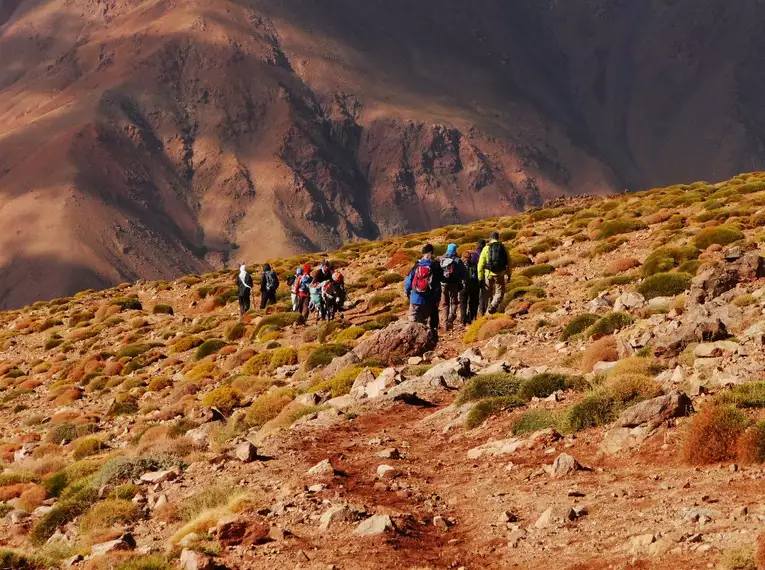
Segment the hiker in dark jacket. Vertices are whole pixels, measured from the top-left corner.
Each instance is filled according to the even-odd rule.
[[[486,288],[484,282],[479,279],[478,306],[478,310],[474,314],[474,319],[478,317],[486,314],[488,305],[488,296],[486,293]],[[477,269],[480,258],[484,248],[486,247],[486,239],[480,239],[477,243],[477,249],[471,256],[471,262]]]
[[[457,316],[457,311],[460,304],[459,297],[467,277],[467,270],[457,252],[457,244],[448,244],[446,253],[439,261],[442,274],[442,303],[444,310],[443,319],[445,323],[445,329],[448,331],[452,330]]]
[[[269,301],[274,305],[276,302],[276,295],[279,285],[279,281],[277,273],[271,269],[270,264],[266,263],[263,267],[263,273],[261,277],[260,287],[261,293],[261,299],[260,308],[265,309]]]
[[[331,279],[332,275],[332,269],[328,261],[324,260],[313,274],[312,284],[322,283]]]
[[[250,298],[252,291],[253,283],[251,275],[247,272],[245,264],[240,266],[240,271],[236,278],[237,291],[240,309],[240,315],[243,315],[250,310]]]
[[[468,325],[478,318],[478,313],[481,288],[477,268],[477,254],[467,251],[463,253],[462,260],[466,270],[465,279],[460,296],[461,317],[463,325]]]
[[[439,325],[439,305],[442,287],[442,274],[440,265],[433,258],[434,250],[432,244],[426,244],[422,250],[422,259],[416,263],[407,276],[404,283],[405,291],[410,303],[409,317],[411,321],[429,325],[432,330],[437,332]]]

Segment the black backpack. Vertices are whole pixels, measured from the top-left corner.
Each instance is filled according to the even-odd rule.
[[[269,291],[275,291],[278,287],[278,279],[273,271],[268,271],[265,275],[265,279],[266,289]]]
[[[502,243],[496,241],[488,244],[488,256],[486,268],[493,273],[497,273],[504,271],[508,268],[508,255],[506,249]]]

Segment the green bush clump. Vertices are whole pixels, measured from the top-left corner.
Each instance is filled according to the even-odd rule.
[[[552,273],[556,270],[554,267],[548,264],[543,264],[539,265],[535,265],[524,269],[519,272],[521,276],[527,277],[529,278],[547,275]]]
[[[393,272],[385,273],[379,277],[379,280],[386,285],[402,282],[404,278],[398,273]]]
[[[303,317],[299,313],[293,312],[281,312],[265,316],[261,320],[255,327],[253,333],[253,338],[259,338],[260,330],[266,327],[275,327],[271,330],[281,330],[298,322]]]
[[[272,390],[258,397],[248,408],[245,417],[245,422],[252,427],[261,427],[274,418],[294,399],[295,393],[293,389],[289,388],[279,388],[281,389]]]
[[[0,568],[4,570],[45,570],[50,567],[42,560],[19,551],[4,549],[0,549]]]
[[[586,314],[579,315],[571,319],[564,329],[561,335],[561,340],[565,341],[576,335],[583,333],[588,328],[596,323],[600,318],[598,315],[590,313],[584,313]]]
[[[49,512],[42,516],[32,528],[31,535],[33,542],[39,545],[47,541],[55,532],[60,527],[74,520],[81,515],[85,513],[90,506],[98,500],[98,489],[90,486],[88,486],[64,500],[59,501]]]
[[[378,293],[369,299],[368,304],[369,308],[373,308],[379,306],[385,305],[390,303],[397,299],[400,296],[394,292],[389,292],[384,292]]]
[[[521,385],[521,380],[510,374],[497,373],[493,374],[478,375],[468,380],[461,389],[456,401],[454,405],[461,405],[467,402],[475,401],[483,399],[504,396],[515,396]]]
[[[99,439],[95,437],[87,437],[78,441],[73,452],[73,459],[78,460],[94,455],[107,448],[107,446]]]
[[[121,311],[130,310],[142,310],[142,305],[138,299],[134,297],[129,298],[118,298],[113,300],[108,304],[119,306]]]
[[[92,483],[96,489],[104,485],[112,485],[136,479],[147,472],[166,470],[179,465],[183,468],[183,462],[174,456],[166,454],[150,454],[134,457],[115,457],[103,464],[93,478]]]
[[[529,266],[533,263],[532,259],[527,255],[519,252],[515,250],[508,251],[509,260],[509,264],[510,268],[519,268]]]
[[[701,265],[701,261],[697,260],[692,260],[684,262],[678,266],[677,271],[679,273],[684,273],[696,276]]]
[[[575,432],[580,430],[607,424],[614,420],[616,415],[616,404],[613,400],[607,393],[600,391],[588,395],[585,399],[569,408],[562,419],[562,426],[565,431]]]
[[[357,326],[352,326],[339,332],[335,335],[334,340],[340,343],[347,343],[355,340],[362,336],[366,331],[363,327]]]
[[[658,273],[648,277],[638,286],[637,291],[647,299],[652,299],[658,297],[673,297],[687,290],[690,286],[693,277],[685,273]]]
[[[336,357],[345,355],[348,351],[348,347],[342,344],[326,344],[328,345],[319,346],[311,352],[306,361],[306,367],[308,370],[312,370],[318,367],[327,365]]]
[[[602,317],[593,325],[586,329],[585,336],[592,339],[597,340],[601,338],[612,334],[628,326],[633,323],[633,318],[625,312],[611,312]]]
[[[728,391],[720,393],[716,398],[717,402],[723,404],[730,404],[740,408],[761,408],[765,407],[765,382],[750,382],[741,384]]]
[[[629,233],[647,228],[647,225],[638,219],[617,219],[604,222],[598,229],[598,239],[606,239],[618,235]]]
[[[235,341],[241,339],[244,335],[246,331],[246,327],[244,323],[238,322],[228,328],[225,333],[225,337],[227,341]]]
[[[210,408],[215,408],[226,414],[230,414],[233,409],[241,405],[242,399],[242,395],[237,391],[228,385],[224,385],[217,388],[206,394],[201,401],[203,405]]]
[[[203,343],[203,340],[197,337],[193,336],[186,336],[181,338],[171,345],[170,352],[172,354],[184,352],[190,350],[199,346]]]
[[[128,524],[137,521],[141,516],[141,508],[130,500],[120,499],[109,499],[96,503],[85,513],[80,522],[80,530],[86,532],[99,529],[108,529],[116,524]]]
[[[253,356],[246,362],[243,368],[243,373],[250,376],[258,376],[262,371],[266,370],[270,367],[274,352],[272,351],[264,351]]]
[[[152,347],[148,344],[144,344],[131,344],[127,345],[120,350],[116,356],[118,359],[127,357],[134,358],[142,354],[150,349]]]
[[[272,372],[283,366],[297,365],[298,361],[298,351],[292,347],[283,347],[274,350],[269,364],[269,368]]]
[[[117,395],[109,408],[108,413],[109,416],[129,415],[139,412],[138,400],[134,396],[124,393]]]
[[[690,246],[684,246],[680,247],[661,247],[652,252],[648,257],[642,267],[642,272],[645,277],[649,277],[658,273],[663,273],[668,272],[677,267],[697,259],[700,253],[697,248]]]
[[[86,435],[92,434],[98,431],[98,425],[93,423],[76,425],[71,423],[66,422],[55,426],[46,434],[46,441],[53,443],[60,444],[73,441]]]
[[[490,417],[498,414],[504,411],[508,411],[524,405],[523,401],[515,396],[499,396],[482,399],[476,402],[470,410],[465,420],[465,424],[468,429],[473,429],[481,425]]]
[[[699,231],[694,238],[693,242],[696,247],[700,249],[706,249],[714,244],[721,245],[729,245],[744,238],[744,234],[736,227],[728,225],[721,225],[715,227],[705,228]]]
[[[165,304],[158,304],[153,307],[152,312],[154,315],[161,314],[174,315],[174,310],[172,306]]]
[[[208,356],[217,352],[228,344],[227,342],[221,339],[209,339],[200,344],[195,353],[195,360],[198,361]]]
[[[522,382],[517,392],[518,397],[525,401],[531,400],[534,397],[541,398],[545,398],[559,390],[565,390],[568,386],[568,377],[562,374],[542,373]]]
[[[557,426],[558,419],[553,413],[546,410],[527,410],[517,419],[513,423],[511,429],[514,436],[524,436],[545,429]]]

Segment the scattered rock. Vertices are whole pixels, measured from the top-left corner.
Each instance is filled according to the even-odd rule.
[[[568,522],[576,520],[576,513],[572,508],[560,506],[552,506],[545,510],[535,523],[535,528],[539,529],[554,526],[561,526]]]
[[[434,517],[432,522],[435,527],[442,531],[447,531],[449,527],[448,522],[442,516],[438,515]]]
[[[319,526],[321,530],[325,531],[330,529],[334,525],[338,523],[348,523],[356,521],[356,514],[352,509],[345,505],[340,505],[332,507],[323,513],[319,521]]]
[[[325,459],[320,462],[311,468],[307,471],[307,475],[312,476],[318,477],[327,476],[334,476],[336,472],[329,459]]]
[[[678,391],[673,391],[668,394],[640,402],[623,411],[615,423],[615,426],[629,428],[646,425],[653,429],[671,418],[689,415],[693,410],[692,402],[688,396]]]
[[[641,308],[646,306],[646,298],[641,294],[634,291],[629,291],[621,294],[615,301],[613,311],[627,311]]]
[[[400,472],[395,468],[391,466],[387,465],[379,465],[376,471],[376,476],[378,480],[391,480],[399,476]]]
[[[525,447],[526,443],[521,438],[511,438],[511,439],[492,441],[472,449],[467,452],[468,459],[476,459],[487,456],[493,456],[511,454]]]
[[[399,450],[396,448],[387,448],[387,449],[380,451],[377,455],[378,458],[387,459],[400,459],[401,457]]]
[[[249,463],[256,460],[258,456],[256,446],[246,439],[237,444],[234,449],[234,456],[240,461],[244,463]]]
[[[739,344],[731,341],[717,341],[719,342],[699,344],[694,350],[694,356],[697,358],[712,358],[724,356],[729,356],[739,354],[741,347]]]
[[[374,515],[363,521],[358,525],[353,534],[357,536],[362,536],[366,537],[371,536],[378,536],[390,531],[395,531],[395,526],[389,515],[377,514],[379,515]]]
[[[136,546],[135,540],[131,534],[127,533],[117,539],[102,543],[93,545],[91,549],[91,557],[99,557],[113,552],[133,550]]]
[[[526,538],[527,532],[523,529],[518,528],[512,531],[508,536],[508,546],[512,548],[517,548],[520,541]]]
[[[213,558],[210,556],[194,550],[189,549],[185,549],[181,551],[180,562],[180,566],[181,570],[216,570],[217,566]]]
[[[145,473],[139,478],[142,483],[155,484],[167,482],[175,480],[180,474],[180,468],[175,467],[167,470]]]
[[[464,357],[458,357],[458,358],[445,361],[434,366],[427,371],[422,377],[422,382],[426,383],[432,387],[443,387],[451,389],[459,389],[471,375],[471,360]]]
[[[562,478],[574,472],[584,470],[582,466],[575,458],[568,454],[562,453],[555,459],[549,470],[550,476],[554,478]]]
[[[420,356],[412,356],[414,357],[409,357],[407,361],[408,365],[415,366],[421,365],[424,361],[424,360],[425,359]]]

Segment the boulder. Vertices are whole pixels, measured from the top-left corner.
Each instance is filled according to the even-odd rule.
[[[689,415],[693,409],[690,397],[678,391],[673,391],[668,394],[640,402],[623,411],[615,423],[617,427],[631,428],[643,425],[647,425],[653,428],[672,418]]]
[[[631,449],[637,446],[647,439],[650,435],[654,433],[654,430],[645,425],[632,428],[620,427],[612,427],[604,436],[599,447],[599,451],[606,454],[614,454]]]
[[[379,465],[376,471],[376,479],[384,481],[391,480],[395,478],[400,475],[400,472],[395,468],[389,465]]]
[[[321,403],[322,399],[321,395],[316,392],[307,392],[296,397],[294,401],[297,404],[303,406],[308,406],[308,407],[317,405]]]
[[[354,382],[351,393],[354,398],[359,399],[367,398],[371,399],[383,396],[388,389],[400,383],[401,379],[395,368],[386,368],[375,378],[373,374],[368,369],[361,373]]]
[[[459,389],[471,375],[471,360],[465,357],[458,357],[458,358],[445,361],[434,366],[427,371],[422,377],[422,381],[434,387],[443,387],[451,389]]]
[[[189,549],[185,549],[181,552],[180,561],[179,561],[181,570],[216,570],[218,567],[212,557],[198,551]]]
[[[165,470],[145,473],[140,476],[140,481],[144,483],[153,484],[162,483],[175,480],[180,474],[180,468],[175,467],[167,470]]]
[[[492,441],[472,449],[467,452],[468,459],[476,459],[487,456],[494,456],[512,454],[526,446],[526,442],[519,438],[511,438],[509,439]]]
[[[325,531],[330,529],[334,525],[338,523],[349,523],[356,520],[356,514],[352,509],[345,505],[341,505],[332,507],[323,513],[319,521],[319,526],[321,530]]]
[[[338,374],[343,369],[361,362],[362,359],[357,356],[355,352],[351,351],[342,356],[336,357],[325,368],[322,374],[323,378],[331,378]]]
[[[616,300],[614,304],[614,311],[627,311],[642,308],[646,306],[646,298],[641,294],[634,291],[629,291],[621,294]]]
[[[311,468],[307,471],[307,475],[316,477],[331,476],[335,476],[335,470],[331,463],[329,459],[325,459],[320,462]]]
[[[117,539],[91,546],[91,557],[99,557],[113,552],[133,550],[136,546],[135,540],[131,534],[127,533]]]
[[[561,478],[577,471],[585,470],[582,466],[575,458],[567,454],[563,453],[557,456],[550,468],[548,472],[552,478]]]
[[[567,523],[567,522],[576,520],[577,516],[575,510],[569,507],[557,506],[551,506],[540,515],[534,526],[539,529],[554,526],[561,526]]]
[[[730,265],[735,270],[740,281],[753,281],[760,278],[765,277],[765,259],[756,251],[744,253]]]
[[[240,461],[244,463],[249,463],[256,460],[258,456],[256,446],[246,439],[237,444],[234,449],[234,456]]]
[[[436,347],[437,336],[430,328],[423,324],[404,321],[397,321],[374,334],[368,339],[364,340],[355,348],[353,352],[359,360],[374,358],[390,363],[404,360],[411,356],[420,356]]]
[[[389,515],[385,515],[377,514],[361,522],[354,531],[354,535],[363,537],[378,536],[390,531],[395,531],[395,526]]]
[[[734,288],[739,283],[739,275],[735,268],[728,265],[720,267],[712,267],[693,278],[688,295],[688,302],[691,304],[704,304],[713,299]]]
[[[737,354],[741,351],[741,347],[738,343],[730,341],[719,341],[712,343],[707,343],[699,344],[694,350],[694,356],[697,358],[712,358],[724,356],[729,356]]]
[[[214,533],[215,537],[225,546],[244,544],[252,545],[270,542],[269,536],[270,532],[269,526],[261,522],[245,518],[241,516],[234,515],[225,517],[219,521],[215,528]]]
[[[513,344],[511,334],[506,333],[497,335],[491,338],[482,350],[482,354],[489,359],[496,359],[501,357],[507,350],[509,346]]]

